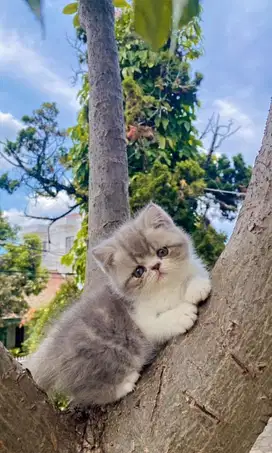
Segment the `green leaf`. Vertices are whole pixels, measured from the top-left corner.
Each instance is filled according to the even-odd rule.
[[[163,118],[162,120],[162,124],[165,131],[167,128],[169,123],[169,119],[168,118]]]
[[[113,1],[114,7],[119,8],[130,7],[129,3],[125,0],[115,0]]]
[[[185,5],[183,9],[182,14],[179,20],[179,28],[181,28],[187,25],[195,16],[199,15],[200,11],[200,4],[199,0],[188,0],[187,4]]]
[[[166,141],[165,137],[160,135],[159,138],[159,145],[160,149],[165,149]]]
[[[154,50],[157,50],[163,46],[167,40],[171,32],[172,18],[172,0],[134,0],[134,19],[135,31],[147,42],[151,45]]]
[[[173,149],[175,148],[173,140],[169,137],[167,137],[167,139],[168,143],[172,150]]]
[[[158,128],[160,126],[161,122],[161,118],[158,116],[155,117],[155,122],[154,120],[156,128]]]
[[[79,16],[78,12],[77,15],[76,13],[73,19],[73,24],[75,28],[76,28],[80,27]]]
[[[173,42],[175,45],[175,35],[179,28],[183,27],[189,23],[200,11],[200,0],[134,0],[134,19],[135,31],[147,42],[152,46],[153,50],[158,50],[165,44],[170,36],[172,41],[171,47],[173,51]]]
[[[62,13],[68,15],[75,14],[78,10],[78,2],[74,2],[69,4],[64,7],[62,12],[64,12]]]
[[[185,128],[187,132],[189,132],[191,127],[189,122],[186,121],[183,123]]]
[[[174,52],[176,44],[176,36],[178,29],[186,26],[195,16],[199,14],[200,8],[199,0],[173,0],[173,16],[172,26],[171,41],[170,52]]]

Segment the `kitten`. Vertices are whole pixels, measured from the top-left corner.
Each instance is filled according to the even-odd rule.
[[[111,236],[93,249],[93,254],[103,271],[109,276],[107,285],[95,294],[84,295],[81,300],[68,309],[54,325],[36,353],[31,357],[26,365],[39,385],[47,391],[57,390],[68,394],[73,402],[84,406],[114,402],[133,390],[142,368],[149,360],[156,347],[174,336],[184,333],[193,326],[197,318],[197,303],[206,299],[210,292],[211,286],[208,273],[200,259],[195,254],[190,238],[184,231],[177,227],[165,211],[157,205],[151,203],[134,219],[127,222]]]

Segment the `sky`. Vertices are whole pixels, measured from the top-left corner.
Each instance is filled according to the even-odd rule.
[[[240,127],[239,131],[222,144],[220,150],[229,156],[241,152],[248,163],[252,165],[260,147],[271,96],[272,76],[272,67],[270,47],[272,42],[272,0],[219,0],[203,0],[203,13],[202,22],[204,55],[194,63],[193,70],[203,72],[204,78],[199,95],[201,106],[198,115],[197,127],[200,131],[204,130],[209,118],[213,113],[220,114],[221,122],[226,124],[232,119],[235,127]],[[40,27],[23,0],[1,0],[0,27],[0,140],[14,139],[21,126],[20,118],[25,114],[29,114],[44,102],[55,101],[60,111],[60,126],[65,128],[75,124],[78,105],[76,97],[77,87],[73,85],[73,69],[77,67],[76,55],[68,41],[74,38],[74,30],[70,16],[63,15],[62,10],[68,0],[45,0],[46,39],[42,39]],[[68,197],[62,193],[56,201],[39,198],[37,204],[28,199],[25,191],[22,189],[11,196],[0,190],[0,207],[12,222],[22,226],[35,222],[22,216],[27,205],[28,212],[37,215],[54,215],[63,212],[69,203]],[[230,234],[234,224],[213,219],[213,223],[217,229]],[[7,169],[7,165],[0,159],[0,172]],[[208,147],[209,136],[204,143]]]

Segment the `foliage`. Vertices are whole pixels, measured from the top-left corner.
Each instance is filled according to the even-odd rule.
[[[71,249],[67,254],[62,257],[62,264],[69,266],[73,265],[73,271],[76,275],[75,280],[77,284],[81,285],[84,283],[86,268],[87,243],[88,231],[88,218],[86,214],[83,219],[80,230],[78,232]]]
[[[218,157],[212,156],[207,165],[207,161],[206,156],[202,156],[202,165],[206,173],[206,183],[208,188],[226,191],[231,191],[237,193],[245,193],[251,176],[252,168],[246,164],[241,153],[233,156],[232,161],[225,155],[222,155]],[[228,220],[232,220],[235,218],[239,204],[239,198],[234,194],[230,194],[218,191],[215,197],[211,195],[209,200],[206,199],[206,207],[210,205],[210,200],[217,205],[223,218],[227,218]]]
[[[202,258],[206,264],[209,269],[211,269],[224,249],[227,238],[226,234],[217,232],[211,225],[206,225],[205,221],[203,217],[198,217],[194,225],[194,229],[191,233],[196,249],[198,253]]]
[[[124,99],[130,181],[130,203],[132,212],[136,211],[151,199],[163,206],[173,217],[176,223],[191,233],[198,251],[210,267],[214,264],[224,247],[226,236],[217,232],[211,225],[205,211],[200,213],[199,203],[206,208],[213,204],[218,205],[218,215],[231,217],[238,207],[237,197],[219,194],[209,195],[204,191],[215,184],[217,188],[239,191],[239,185],[243,181],[246,187],[250,174],[250,170],[240,158],[240,168],[237,173],[237,157],[232,163],[226,156],[218,157],[212,156],[208,164],[206,155],[199,151],[202,145],[194,125],[198,105],[197,92],[202,76],[198,72],[192,79],[190,75],[190,62],[201,54],[201,31],[199,25],[199,20],[195,19],[183,30],[178,35],[178,46],[175,54],[169,57],[168,46],[156,53],[150,50],[144,42],[135,37],[131,11],[126,8],[116,21],[116,36],[118,44]],[[79,96],[82,106],[77,125],[68,131],[74,143],[69,154],[69,159],[73,160],[73,173],[75,181],[88,181],[88,168],[81,163],[87,159],[88,135],[87,109],[88,93],[88,80],[84,77],[84,83]],[[87,231],[87,219],[85,219],[84,226],[68,255],[62,261],[67,264],[72,264],[80,282],[84,281]],[[85,36],[83,30],[78,30],[78,38],[85,44]],[[80,52],[81,64],[86,62],[83,57]],[[77,164],[80,171],[76,170]]]
[[[35,311],[30,322],[28,324],[28,337],[23,346],[25,353],[30,353],[34,352],[42,340],[45,334],[47,329],[52,321],[58,318],[65,308],[66,308],[72,303],[79,297],[80,292],[75,282],[71,280],[66,282],[62,284],[60,288],[51,302],[44,308]]]
[[[8,222],[6,218],[4,217],[2,212],[0,210],[0,248],[2,244],[2,243],[7,241],[8,240],[14,240],[16,237],[16,229],[11,226]]]
[[[42,245],[38,236],[32,234],[28,234],[23,237],[23,241],[19,244],[14,242],[16,235],[0,212],[0,245],[2,250],[0,262],[0,316],[6,315],[11,313],[22,314],[27,308],[27,304],[26,297],[32,294],[37,295],[46,285],[48,278],[48,274],[46,270],[41,267],[42,253]],[[6,233],[10,230],[10,234]]]
[[[65,158],[68,151],[65,146],[66,132],[59,129],[57,119],[59,113],[55,103],[43,103],[41,107],[33,112],[32,116],[25,115],[22,119],[23,127],[19,132],[15,141],[6,140],[0,154],[4,159],[12,165],[15,175],[11,178],[9,173],[5,173],[0,176],[0,188],[12,193],[22,186],[26,187],[37,196],[42,196],[55,198],[59,192],[64,191],[70,196],[77,195],[76,187],[70,182],[69,175],[69,165],[65,165],[66,161]]]
[[[14,349],[9,349],[10,354],[14,357],[20,357],[22,356],[21,349],[22,348],[12,348]]]
[[[116,22],[116,35],[119,48],[119,53],[125,103],[125,108],[128,144],[128,156],[130,175],[136,171],[150,170],[155,160],[159,160],[174,168],[176,162],[182,158],[189,158],[196,154],[196,148],[201,144],[198,138],[196,129],[193,124],[196,118],[196,109],[199,104],[197,97],[197,91],[203,77],[199,72],[191,79],[189,62],[201,56],[201,32],[198,20],[192,21],[187,28],[178,33],[177,39],[179,44],[176,53],[170,57],[166,48],[156,53],[147,48],[145,44],[133,35],[133,21],[130,11],[125,11]]]

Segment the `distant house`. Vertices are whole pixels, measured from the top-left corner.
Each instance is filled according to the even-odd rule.
[[[68,215],[54,223],[50,228],[50,234],[48,234],[48,225],[44,222],[40,224],[28,225],[30,226],[24,228],[23,233],[33,233],[38,235],[42,241],[43,255],[42,265],[52,272],[64,273],[71,272],[73,269],[61,264],[61,260],[62,256],[69,252],[73,244],[75,238],[81,226],[81,217],[79,213],[74,213]]]
[[[42,265],[47,268],[50,274],[47,286],[38,296],[29,296],[28,301],[30,307],[39,308],[50,302],[60,287],[66,280],[70,273],[72,273],[72,268],[61,263],[62,256],[69,252],[73,244],[75,238],[81,226],[81,215],[74,213],[64,217],[53,224],[48,233],[48,224],[42,223],[31,227],[31,225],[24,229],[23,233],[34,233],[38,235],[42,242],[43,255],[42,260]]]
[[[74,240],[81,225],[81,218],[79,214],[75,213],[67,216],[54,223],[50,229],[50,243],[48,233],[48,226],[44,223],[29,226],[23,229],[22,234],[33,233],[38,235],[42,242],[43,255],[42,260],[42,265],[49,270],[49,279],[46,288],[37,296],[32,295],[27,298],[30,308],[36,309],[40,308],[48,304],[53,298],[60,287],[69,277],[69,273],[72,273],[72,268],[61,264],[61,260],[62,256],[69,252],[73,244]],[[14,314],[10,314],[0,319],[0,341],[9,349],[20,347],[24,340],[25,329],[21,323],[22,319]]]

